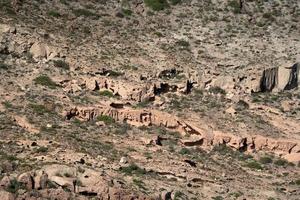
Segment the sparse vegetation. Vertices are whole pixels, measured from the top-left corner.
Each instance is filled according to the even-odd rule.
[[[17,181],[18,180],[14,178],[14,179],[11,180],[9,185],[6,189],[8,192],[16,194],[19,189],[26,189],[23,184]]]
[[[215,86],[216,87],[211,87],[209,88],[209,92],[211,92],[213,94],[220,94],[225,95],[226,93],[226,91],[219,87]]]
[[[0,70],[8,70],[9,69],[9,65],[8,65],[4,63],[1,63],[0,61]]]
[[[51,89],[55,89],[57,86],[57,85],[51,78],[46,75],[41,75],[37,77],[34,80],[35,84],[36,84],[40,85],[45,86]]]
[[[244,165],[249,168],[258,170],[262,170],[263,168],[257,161],[253,160],[252,160],[248,162]]]
[[[49,150],[48,149],[47,147],[40,147],[36,149],[36,152],[39,153],[45,153]]]
[[[130,164],[130,165],[126,167],[122,167],[121,170],[121,172],[127,175],[135,175],[140,176],[146,174],[146,171],[135,164]]]
[[[60,68],[65,70],[69,70],[70,68],[68,63],[62,60],[56,60],[54,61],[53,62],[55,67]]]
[[[102,121],[106,124],[111,124],[115,123],[115,121],[112,117],[105,115],[101,115],[97,117],[97,121]]]
[[[110,98],[114,97],[114,95],[111,91],[107,90],[102,90],[104,91],[100,91],[99,93],[101,96],[105,96]]]
[[[144,0],[145,4],[152,9],[152,10],[157,11],[163,10],[169,7],[168,1],[166,0]]]
[[[100,17],[101,16],[89,10],[85,9],[75,9],[74,11],[73,9],[73,14],[74,12],[75,16],[80,17],[80,16],[93,18],[95,19],[99,19]]]
[[[48,15],[53,17],[57,18],[61,17],[61,14],[58,12],[54,10],[52,10],[48,12]]]
[[[260,163],[263,164],[269,164],[273,162],[272,158],[267,156],[263,156],[265,157],[261,157],[259,160]]]

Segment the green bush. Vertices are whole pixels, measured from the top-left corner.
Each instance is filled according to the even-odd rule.
[[[135,164],[130,164],[130,165],[126,167],[122,167],[121,170],[121,172],[127,175],[142,175],[146,174],[146,171]]]
[[[36,114],[41,115],[45,114],[46,113],[50,113],[52,112],[43,105],[39,104],[29,104],[29,106]]]
[[[260,163],[263,164],[268,164],[273,162],[272,158],[267,156],[263,157],[262,156],[259,160]]]
[[[213,93],[214,94],[220,94],[225,95],[226,93],[226,91],[219,87],[216,86],[214,87],[209,88],[209,92]]]
[[[167,1],[168,0],[144,0],[145,4],[153,10],[156,11],[164,10],[164,9],[169,7],[169,5]]]
[[[280,166],[284,166],[288,164],[288,163],[289,162],[284,159],[277,159],[274,163],[275,165]]]
[[[68,63],[62,60],[56,60],[53,62],[55,67],[60,68],[67,70],[71,69],[70,68]]]
[[[234,13],[236,14],[241,12],[240,8],[240,4],[239,4],[238,0],[232,0],[228,2],[228,6],[232,8]]]
[[[191,154],[191,151],[190,150],[186,148],[182,148],[179,152],[179,154],[184,155]]]
[[[38,147],[40,148],[36,149],[36,152],[39,153],[44,153],[48,151],[48,148],[46,147]]]
[[[115,121],[112,117],[105,115],[101,115],[97,117],[97,121],[102,121],[106,124],[110,124],[115,123]]]
[[[105,96],[110,98],[113,97],[114,97],[114,95],[111,91],[107,90],[103,90],[105,91],[101,91],[98,93],[102,96]]]
[[[97,14],[90,11],[86,9],[75,9],[74,11],[73,9],[73,14],[74,12],[75,16],[79,17],[81,16],[86,17],[90,17],[98,19],[100,16]]]
[[[26,189],[23,184],[17,181],[18,180],[14,178],[14,179],[11,180],[10,183],[6,189],[8,192],[13,193],[18,193],[16,192],[20,189]]]
[[[0,63],[0,70],[8,70],[9,69],[9,65],[8,65],[4,63]]]
[[[61,14],[58,12],[54,10],[52,10],[48,12],[48,15],[53,17],[57,18],[61,17]]]
[[[191,44],[187,41],[183,40],[180,40],[176,42],[177,45],[183,47],[189,47],[190,45]]]
[[[131,10],[127,9],[124,9],[123,7],[122,12],[125,16],[131,16],[133,12]]]
[[[57,86],[57,85],[51,78],[46,75],[41,75],[37,77],[34,80],[35,84],[36,84],[40,85],[45,86],[51,89],[55,89]]]
[[[182,2],[180,1],[182,0],[170,0],[170,1],[172,5],[176,5]]]
[[[257,161],[253,160],[247,163],[246,164],[245,166],[252,169],[262,170],[263,168]]]

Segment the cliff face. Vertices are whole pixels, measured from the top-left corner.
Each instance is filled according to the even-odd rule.
[[[260,80],[260,91],[263,92],[279,91],[288,90],[294,89],[298,87],[299,83],[299,76],[300,78],[299,72],[300,66],[299,68],[299,63],[297,63],[292,66],[286,68],[282,67],[278,67],[266,69],[263,71],[262,76]]]

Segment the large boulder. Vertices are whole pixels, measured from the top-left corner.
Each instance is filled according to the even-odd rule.
[[[43,59],[50,60],[54,58],[59,55],[58,54],[57,49],[50,47],[46,44],[41,42],[35,42],[32,46],[31,45],[30,52],[35,60]]]
[[[10,193],[6,191],[2,190],[0,190],[0,199],[3,200],[14,200],[15,199],[13,194]]]
[[[299,74],[300,64],[298,63],[297,63],[290,67],[278,67],[265,69],[262,74],[262,76],[260,80],[260,91],[263,92],[277,91],[290,90],[295,88],[298,87],[300,80],[300,72]]]

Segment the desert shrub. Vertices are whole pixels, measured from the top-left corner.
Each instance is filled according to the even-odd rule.
[[[245,166],[252,169],[262,170],[263,169],[261,165],[260,166],[260,162],[259,164],[257,161],[253,160],[249,162],[247,162]]]
[[[127,9],[123,8],[122,11],[122,13],[126,16],[131,16],[133,12],[132,11],[132,10]]]
[[[272,158],[267,156],[263,156],[265,157],[261,157],[259,160],[260,163],[264,164],[268,164],[273,162]]]
[[[170,0],[170,2],[172,5],[176,5],[182,2],[180,1],[182,0]]]
[[[36,152],[39,153],[44,153],[48,151],[48,148],[46,147],[38,147],[40,148],[36,149]]]
[[[109,98],[114,97],[114,95],[111,91],[107,90],[103,90],[105,91],[101,91],[98,93],[102,96],[111,97]]]
[[[98,19],[100,16],[97,14],[89,10],[85,9],[77,9],[73,10],[74,15],[78,17],[82,16],[85,17],[90,17]]]
[[[146,171],[135,164],[130,164],[129,166],[123,167],[121,168],[121,172],[127,175],[142,175],[146,174]]]
[[[186,48],[190,46],[190,43],[188,41],[184,40],[178,40],[176,43],[177,45],[182,47],[186,47]]]
[[[228,2],[228,6],[232,8],[234,13],[236,14],[241,12],[240,8],[240,4],[239,4],[238,0],[232,0]]]
[[[164,10],[164,9],[169,7],[169,5],[167,1],[168,0],[144,0],[145,4],[153,10],[156,11]]]
[[[0,63],[0,70],[8,70],[9,69],[9,65],[8,65],[4,63]]]
[[[209,88],[209,92],[210,92],[214,94],[220,94],[225,95],[226,93],[226,91],[221,88],[217,86],[213,87],[211,87]]]
[[[13,106],[9,101],[5,101],[1,103],[6,107],[4,108],[10,109],[8,108],[13,108]]]
[[[111,124],[115,123],[115,121],[112,117],[105,115],[101,115],[97,117],[97,121],[102,121],[106,124]]]
[[[137,179],[133,179],[133,184],[134,184],[140,188],[144,190],[149,190],[145,187],[145,183],[141,180]]]
[[[274,164],[278,166],[284,166],[288,164],[288,161],[284,159],[278,159],[274,161]]]
[[[31,108],[36,114],[41,115],[45,114],[46,113],[50,113],[52,112],[43,105],[39,104],[29,104],[29,108]]]
[[[57,86],[57,85],[51,78],[46,75],[41,75],[37,77],[34,80],[35,84],[36,84],[40,85],[45,86],[51,89],[55,89]]]
[[[242,110],[250,109],[249,108],[249,104],[243,100],[239,100],[237,104],[236,109],[241,111]]]
[[[140,102],[135,105],[136,108],[143,108],[148,107],[151,103],[151,101],[149,100],[144,100]]]
[[[68,63],[62,60],[56,60],[53,62],[55,67],[67,70],[71,69],[70,68]]]
[[[182,148],[179,152],[179,154],[184,155],[191,154],[191,151],[190,150],[186,148]]]
[[[13,193],[18,193],[16,192],[20,189],[26,189],[23,184],[17,181],[18,180],[14,178],[14,179],[11,180],[10,183],[6,189],[8,192]]]
[[[48,12],[48,15],[53,17],[57,18],[61,17],[61,14],[58,12],[54,10],[52,10]]]

